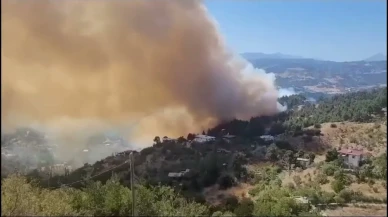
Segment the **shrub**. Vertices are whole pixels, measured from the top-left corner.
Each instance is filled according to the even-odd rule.
[[[338,151],[335,149],[333,149],[331,150],[326,153],[326,157],[325,161],[328,162],[330,162],[338,159],[339,155]]]
[[[322,192],[321,196],[320,197],[320,202],[324,204],[326,204],[333,203],[334,201],[335,194],[331,192]]]
[[[344,185],[348,185],[351,184],[352,180],[351,177],[346,174],[345,173],[342,169],[335,171],[334,175],[334,179],[336,180],[340,180],[342,181]]]
[[[335,202],[340,204],[344,204],[345,202],[346,201],[342,198],[338,196],[335,196],[334,199]]]
[[[244,198],[236,208],[235,207],[234,214],[237,216],[252,216],[254,208],[254,204],[251,199],[245,198]]]
[[[293,190],[295,189],[295,185],[292,183],[290,182],[286,184],[286,188]]]
[[[353,195],[354,197],[354,192],[350,190],[340,190],[342,191],[338,192],[338,196],[342,198],[344,201],[345,202],[349,202],[353,200],[354,199]]]
[[[313,141],[313,137],[309,135],[305,136],[303,136],[303,140],[305,143],[312,142]]]
[[[234,186],[235,182],[233,177],[232,176],[228,174],[223,174],[225,175],[220,176],[217,182],[219,184],[219,188],[224,190],[225,189],[229,188],[233,186]]]
[[[213,213],[212,216],[213,217],[220,217],[224,214],[220,211],[217,211]]]
[[[345,187],[345,182],[344,184],[343,180],[334,180],[331,184],[332,189],[337,193],[338,193],[344,189]]]
[[[329,126],[332,128],[336,128],[337,126],[337,125],[333,123]]]
[[[232,211],[236,209],[238,205],[238,201],[237,197],[233,196],[230,196],[226,198],[225,203],[225,209],[229,211]]]
[[[296,186],[300,186],[302,184],[302,180],[300,176],[295,176],[294,175],[293,180],[296,185]]]
[[[322,169],[323,174],[327,175],[328,176],[333,176],[336,170],[337,171],[339,169],[338,167],[331,163],[327,163],[323,165],[321,169]]]
[[[317,174],[315,178],[315,181],[320,184],[323,185],[323,184],[327,184],[329,181],[326,175],[325,174],[320,172],[320,173]]]

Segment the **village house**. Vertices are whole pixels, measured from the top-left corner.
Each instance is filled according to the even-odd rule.
[[[295,196],[294,199],[297,203],[302,204],[310,204],[310,200],[306,197],[299,196]]]
[[[172,172],[168,173],[168,177],[173,178],[179,178],[184,176],[191,171],[189,170],[191,169],[186,169],[186,170],[176,173],[177,172]]]
[[[200,143],[203,143],[213,141],[215,140],[215,137],[204,135],[196,135],[193,141]]]
[[[177,140],[172,138],[168,138],[166,135],[164,138],[163,136],[163,140],[162,138],[163,142],[176,142]]]
[[[387,108],[384,108],[381,110],[384,115],[387,116]]]
[[[260,138],[267,142],[269,142],[274,141],[274,137],[270,135],[264,135],[260,136]]]
[[[310,164],[310,160],[306,158],[299,158],[295,159],[304,167],[307,168]]]
[[[230,135],[228,132],[228,134],[223,136],[223,140],[229,143],[231,143],[232,139],[236,138],[236,136],[234,135]]]
[[[364,155],[364,154],[362,150],[350,149],[342,149],[338,151],[345,164],[346,165],[350,167],[359,167]]]
[[[217,153],[230,153],[231,151],[225,149],[219,148],[218,150],[217,148]]]

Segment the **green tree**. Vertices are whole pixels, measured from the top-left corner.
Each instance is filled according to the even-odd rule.
[[[313,153],[309,153],[308,159],[309,157],[309,163],[312,164],[314,162],[315,158],[315,154]]]
[[[278,147],[274,144],[271,144],[267,149],[266,158],[269,160],[273,161],[277,161],[278,159],[279,151]]]
[[[160,144],[161,142],[161,140],[159,136],[156,136],[153,141],[156,143],[154,144]]]
[[[254,204],[253,201],[247,198],[244,198],[237,207],[234,211],[234,214],[237,216],[244,216],[249,217],[247,216],[252,216],[254,208]]]
[[[328,162],[330,162],[338,159],[339,155],[338,151],[335,149],[333,149],[331,150],[326,153],[326,157],[325,161]]]
[[[344,189],[345,189],[345,182],[344,184],[343,180],[333,180],[331,184],[332,189],[337,193],[338,193]]]
[[[218,180],[219,188],[224,190],[233,186],[234,184],[235,186],[235,181],[233,177],[229,174],[222,174],[224,175],[220,176]]]

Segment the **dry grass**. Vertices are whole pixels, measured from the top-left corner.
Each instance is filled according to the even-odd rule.
[[[307,151],[313,151],[318,152],[315,159],[315,164],[325,160],[325,152],[329,147],[358,148],[362,148],[364,151],[376,156],[386,150],[386,124],[377,123],[359,123],[345,122],[343,123],[333,123],[337,127],[331,127],[331,123],[325,123],[321,125],[321,131],[324,136],[314,136],[312,142],[303,142],[302,136],[296,137],[284,138],[294,146],[300,147]],[[203,193],[207,201],[212,204],[220,204],[222,200],[228,196],[235,196],[239,198],[245,197],[249,197],[248,192],[253,186],[246,184],[242,184],[226,190],[219,190],[217,185],[205,189]],[[317,168],[309,168],[302,171],[291,171],[290,176],[286,170],[279,175],[284,186],[291,182],[295,185],[294,176],[300,176],[303,186],[314,180],[318,172]],[[381,184],[379,180],[375,182],[377,183],[372,186],[365,183],[358,184],[354,183],[346,188],[364,193],[364,195],[377,198],[386,198],[386,191]],[[333,210],[331,216],[336,215],[351,215],[352,211],[365,208],[349,207],[339,209]],[[328,177],[329,183],[321,185],[322,191],[333,192],[330,183],[334,178]],[[269,163],[259,163],[261,164],[247,165],[249,171],[258,169],[258,168],[270,165]],[[355,213],[360,214],[360,211]]]
[[[240,183],[240,184],[231,188],[224,190],[220,190],[218,185],[217,184],[210,187],[204,189],[203,194],[204,195],[207,202],[213,205],[218,205],[222,203],[222,200],[230,196],[234,196],[240,199],[249,197],[248,191],[249,192],[253,187],[254,186],[244,183]]]
[[[361,207],[357,207],[352,205],[353,206],[342,207],[338,207],[334,209],[328,209],[323,211],[328,215],[326,216],[387,216],[387,214],[386,205],[366,205]]]
[[[314,152],[319,155],[323,155],[328,148],[354,148],[363,149],[363,151],[375,156],[386,151],[387,133],[386,123],[364,123],[342,122],[337,122],[335,123],[328,123],[321,124],[321,136],[313,136],[311,141],[308,142],[304,141],[303,136],[293,137],[288,136],[280,139],[288,141],[292,146],[297,147],[305,151],[309,151]],[[309,129],[313,128],[313,126],[306,128]],[[332,128],[332,124],[337,126]]]
[[[383,186],[381,181],[376,181],[374,185],[370,185],[366,183],[361,183],[359,184],[354,182],[349,187],[348,185],[346,189],[352,190],[358,192],[362,192],[366,196],[367,196],[379,199],[383,199],[387,197],[386,190]],[[299,176],[301,179],[303,185],[309,184],[312,180],[313,182],[318,172],[318,168],[309,168],[300,172],[292,171],[290,175],[286,171],[282,172],[281,176],[282,180],[282,186],[287,186],[290,182],[296,186],[294,179],[295,176]],[[327,177],[329,182],[326,184],[320,185],[322,190],[328,192],[334,192],[332,188],[330,183],[334,180],[333,177]],[[349,176],[354,180],[357,179],[352,175]]]
[[[325,135],[321,137],[323,143],[328,145],[332,147],[351,148],[359,148],[373,155],[379,154],[386,150],[387,135],[387,131],[386,124],[378,123],[364,123],[342,122],[335,123],[326,123],[321,125],[321,132]],[[331,124],[335,124],[337,126],[335,128],[331,127]]]
[[[280,175],[281,179],[282,177],[282,182],[283,186],[285,186],[289,183],[293,183],[295,185],[297,184],[294,182],[294,178],[295,176],[299,176],[301,178],[302,184],[304,184],[310,182],[309,179],[314,180],[315,175],[314,174],[316,170],[316,168],[309,168],[299,172],[295,171],[291,171],[290,175],[288,172],[289,171],[283,171]]]

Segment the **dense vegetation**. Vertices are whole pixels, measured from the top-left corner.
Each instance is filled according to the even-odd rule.
[[[91,182],[83,189],[66,188],[54,189],[42,189],[32,182],[28,182],[26,178],[18,176],[11,176],[2,181],[2,198],[1,202],[2,208],[2,215],[11,216],[29,216],[33,215],[48,216],[70,215],[97,216],[131,216],[132,206],[131,190],[125,186],[121,185],[117,178],[113,178],[103,185],[99,182]],[[208,207],[198,203],[188,201],[175,192],[172,188],[160,186],[147,188],[138,184],[136,187],[136,193],[135,210],[137,215],[156,216],[196,216],[207,215],[209,211]]]
[[[387,87],[344,94],[336,95],[329,97],[319,99],[314,103],[306,100],[306,97],[302,95],[293,95],[280,98],[279,102],[287,106],[289,110],[274,116],[268,117],[256,117],[248,121],[233,120],[233,121],[221,124],[214,128],[208,131],[208,135],[217,135],[222,128],[234,135],[238,135],[251,137],[260,136],[266,132],[266,128],[270,128],[267,134],[279,134],[287,132],[292,132],[299,131],[303,128],[328,122],[342,122],[346,121],[361,122],[370,122],[377,116],[382,115],[382,109],[387,107]]]
[[[374,115],[382,113],[382,109],[387,107],[387,89],[385,88],[376,89],[368,91],[363,91],[340,95],[336,95],[329,98],[325,98],[318,100],[317,104],[307,103],[299,110],[293,111],[289,118],[285,123],[285,126],[290,129],[306,127],[327,122],[341,122],[345,121],[364,122],[369,122],[374,119]]]
[[[44,189],[29,181],[24,177],[13,175],[2,181],[2,198],[1,202],[2,208],[2,215],[11,216],[35,215],[48,216],[70,215],[85,216],[127,216],[131,215],[132,209],[132,203],[131,190],[123,185],[114,177],[105,184],[98,182],[90,182],[85,188],[79,189],[69,188],[51,189]],[[296,216],[311,209],[307,206],[304,206],[297,203],[291,198],[289,191],[280,189],[275,185],[266,187],[255,202],[247,198],[240,201],[233,197],[227,198],[224,204],[217,207],[212,207],[185,199],[176,192],[171,187],[162,186],[146,187],[138,184],[135,189],[135,207],[136,215],[159,216],[203,216],[207,215],[218,216],[249,216],[253,215],[258,216],[268,215],[285,216]]]

